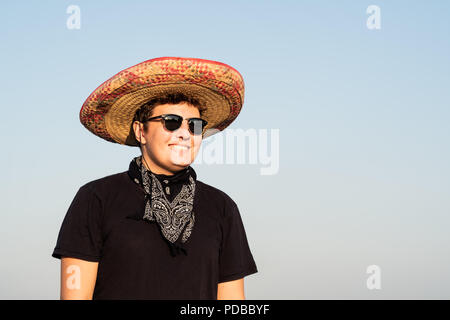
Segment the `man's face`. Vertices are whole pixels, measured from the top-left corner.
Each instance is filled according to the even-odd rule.
[[[190,165],[194,160],[199,150],[202,140],[202,135],[194,135],[189,131],[188,122],[184,119],[193,118],[200,118],[199,110],[195,107],[184,103],[178,104],[169,104],[159,105],[154,108],[151,117],[159,116],[163,114],[175,114],[184,118],[181,127],[172,132],[164,128],[164,121],[160,119],[148,121],[148,130],[144,133],[142,123],[140,126],[143,130],[137,130],[138,123],[136,121],[133,126],[136,137],[142,136],[141,142],[143,142],[142,151],[146,161],[149,166],[151,171],[157,174],[172,174]]]

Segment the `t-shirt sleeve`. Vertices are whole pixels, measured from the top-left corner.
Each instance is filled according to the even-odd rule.
[[[100,261],[102,246],[102,234],[101,230],[102,212],[101,201],[89,185],[85,185],[79,189],[69,208],[63,221],[58,235],[57,242],[52,255],[54,258],[69,257],[95,262]]]
[[[219,257],[219,282],[225,282],[239,279],[249,275],[258,272],[256,265],[249,247],[244,227],[239,210],[236,204],[233,200],[229,199],[226,204],[225,209],[222,226],[222,242]]]

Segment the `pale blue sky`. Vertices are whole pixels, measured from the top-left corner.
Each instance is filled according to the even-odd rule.
[[[219,165],[193,164],[199,179],[221,189],[232,197],[240,208],[249,241],[259,272],[245,279],[248,299],[333,299],[450,298],[450,236],[448,232],[450,207],[450,89],[450,3],[446,1],[182,1],[37,1],[4,3],[0,12],[2,119],[1,133],[5,143],[0,165],[4,170],[1,183],[0,298],[59,299],[59,261],[51,257],[61,222],[70,203],[79,187],[88,181],[125,170],[137,149],[106,142],[88,132],[79,122],[78,114],[83,102],[98,85],[122,69],[154,57],[167,56],[195,57],[220,61],[235,67],[244,77],[246,88],[245,107],[230,129],[279,130],[279,173],[266,177],[259,174],[261,165]],[[381,266],[382,290],[367,290],[365,268],[373,264]],[[381,30],[368,30],[366,8],[371,4],[381,7]],[[67,30],[68,5],[78,5],[81,10],[81,30]]]

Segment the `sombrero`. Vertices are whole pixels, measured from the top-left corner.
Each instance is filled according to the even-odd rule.
[[[181,93],[201,101],[205,109],[202,113],[202,118],[208,121],[203,139],[223,130],[233,122],[238,115],[242,107],[244,99],[244,82],[240,73],[230,66],[220,62],[194,58],[170,57],[162,57],[145,61],[121,71],[103,83],[91,93],[84,103],[80,111],[80,121],[87,129],[96,135],[108,141],[131,146],[137,145],[131,125],[136,110],[153,98],[162,94]]]

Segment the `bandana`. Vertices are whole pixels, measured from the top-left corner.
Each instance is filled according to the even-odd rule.
[[[133,159],[130,164],[129,170],[129,174],[133,181],[141,187],[145,194],[145,206],[144,211],[129,217],[138,220],[144,220],[157,223],[163,237],[168,243],[171,255],[174,257],[182,252],[187,255],[185,244],[191,234],[195,220],[193,209],[195,189],[196,174],[192,167],[188,167],[171,176],[160,174],[156,174],[145,168],[142,162],[142,155]]]

